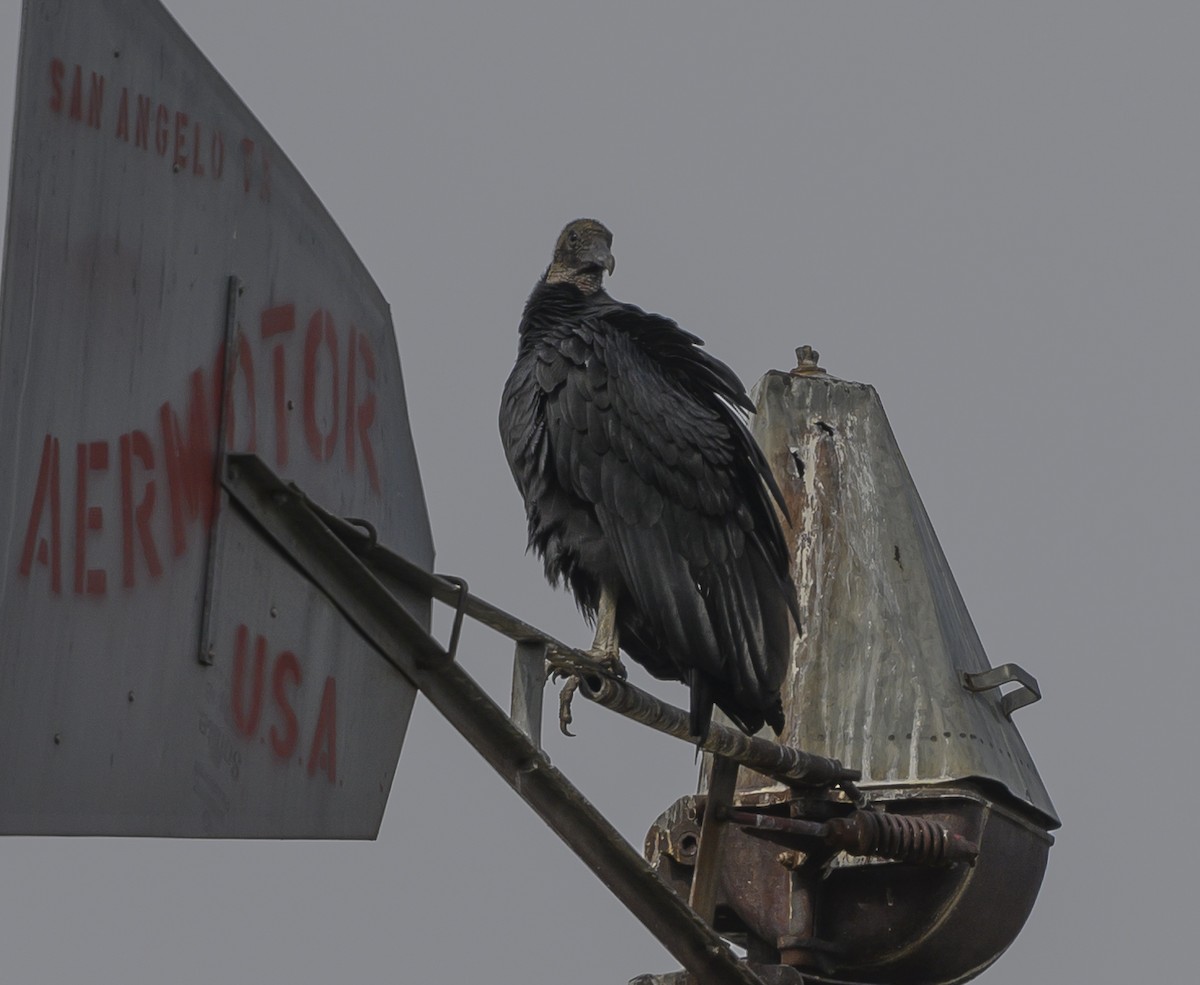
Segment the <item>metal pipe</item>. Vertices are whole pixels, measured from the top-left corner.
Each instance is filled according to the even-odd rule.
[[[736,760],[740,764],[790,785],[826,787],[835,785],[844,780],[859,779],[859,771],[844,767],[839,761],[810,754],[794,748],[744,734],[738,730],[714,723],[710,727],[708,737],[697,745],[704,751]],[[696,741],[690,733],[687,713],[663,702],[633,685],[602,674],[581,675],[579,692],[592,701],[661,732],[688,741]]]
[[[828,835],[828,827],[823,823],[752,812],[730,810],[725,812],[725,816],[728,821],[741,827],[822,839]]]

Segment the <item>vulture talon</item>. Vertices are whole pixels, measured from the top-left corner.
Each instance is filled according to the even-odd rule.
[[[579,675],[571,674],[566,676],[566,682],[560,694],[559,701],[559,725],[561,733],[569,737],[575,737],[575,734],[568,729],[573,720],[571,706],[573,697],[580,685]]]
[[[593,661],[607,674],[619,680],[627,680],[627,671],[618,654],[605,651],[590,650],[585,652],[589,659]]]

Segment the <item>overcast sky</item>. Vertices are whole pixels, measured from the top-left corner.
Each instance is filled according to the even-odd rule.
[[[1200,7],[1193,3],[687,4],[594,3],[382,4],[358,0],[169,0],[167,6],[291,157],[358,251],[392,306],[440,570],[465,576],[476,592],[569,641],[591,640],[567,595],[551,592],[525,548],[524,516],[499,446],[494,419],[522,305],[563,223],[582,214],[602,219],[615,233],[613,295],[674,317],[751,384],[768,368],[789,369],[797,344],[814,344],[831,373],[875,385],[993,665],[1016,660],[1039,678],[1046,698],[1016,718],[1063,821],[1036,911],[1009,953],[979,979],[985,985],[1186,979],[1195,914],[1196,725],[1197,451],[1200,279]],[[378,842],[349,844],[6,839],[0,842],[0,977],[14,983],[515,982],[609,985],[677,965],[424,701],[418,703]],[[691,749],[580,702],[575,740],[548,735],[549,755],[637,846],[660,811],[695,786]],[[498,697],[506,693],[511,645],[480,629],[465,636],[460,658]],[[0,4],[0,134],[10,134],[20,4]]]

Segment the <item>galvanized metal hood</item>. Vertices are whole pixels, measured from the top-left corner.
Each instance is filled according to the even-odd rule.
[[[788,501],[793,523],[787,532],[793,551],[793,572],[805,621],[803,634],[793,641],[792,663],[782,691],[787,725],[781,741],[862,770],[862,787],[945,784],[974,779],[999,785],[1052,829],[1061,824],[1030,756],[998,688],[968,691],[963,677],[990,670],[989,663],[892,432],[877,393],[871,386],[844,381],[813,369],[797,374],[770,372],[754,388],[757,412],[752,425]]]

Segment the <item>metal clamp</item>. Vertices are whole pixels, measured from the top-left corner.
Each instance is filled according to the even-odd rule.
[[[1037,680],[1017,664],[1008,663],[986,671],[972,674],[963,671],[962,678],[963,686],[969,691],[980,692],[996,688],[1006,683],[1015,682],[1022,686],[1001,695],[1001,708],[1006,718],[1010,719],[1015,710],[1040,700],[1042,696]]]

